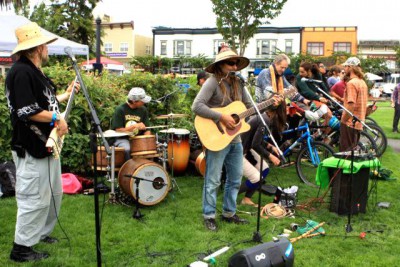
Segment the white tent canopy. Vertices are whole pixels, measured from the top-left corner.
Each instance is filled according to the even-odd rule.
[[[17,46],[17,40],[15,36],[15,29],[21,26],[30,22],[30,20],[22,16],[14,15],[0,15],[0,52],[7,52],[11,54],[12,50]],[[74,42],[58,36],[52,33],[42,29],[43,34],[47,36],[54,36],[58,38],[56,41],[48,45],[49,55],[66,55],[64,48],[68,46],[72,48],[72,53],[78,55],[86,55],[88,59],[89,51],[88,46]]]
[[[379,76],[372,73],[368,73],[370,72],[366,73],[365,74],[366,78],[371,81],[382,80],[383,78]]]

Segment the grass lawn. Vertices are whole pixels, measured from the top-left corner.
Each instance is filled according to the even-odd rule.
[[[226,253],[216,258],[217,266],[226,266],[230,257],[236,252],[257,245],[251,241],[258,217],[245,214],[240,214],[249,220],[251,224],[239,226],[223,223],[218,219],[219,231],[215,233],[207,231],[204,227],[201,212],[201,200],[203,179],[189,172],[186,176],[175,177],[182,193],[175,190],[170,192],[164,200],[154,206],[140,208],[145,217],[140,221],[131,218],[133,207],[105,203],[108,199],[108,195],[100,195],[102,231],[101,236],[102,260],[104,266],[184,266],[225,246],[232,247]],[[307,219],[325,223],[324,228],[327,236],[300,240],[293,244],[295,256],[295,266],[398,266],[400,233],[399,223],[399,181],[370,181],[370,186],[376,185],[376,194],[373,189],[369,198],[366,213],[352,216],[351,221],[353,231],[346,235],[345,228],[348,216],[339,216],[328,209],[330,200],[329,192],[306,186],[300,182],[293,166],[285,169],[273,168],[267,179],[269,183],[286,187],[298,184],[298,205],[295,211],[295,218],[273,219],[261,219],[260,230],[264,242],[268,242],[281,233],[293,223],[304,225]],[[41,244],[37,245],[37,250],[47,250],[52,255],[48,259],[34,263],[16,265],[8,259],[13,240],[16,214],[16,203],[14,198],[0,199],[1,218],[0,223],[0,266],[96,266],[94,209],[93,196],[77,195],[64,195],[60,219],[62,229],[58,224],[53,235],[59,238],[61,242],[53,245]],[[373,115],[390,137],[393,109],[389,109],[384,102]],[[400,171],[396,166],[400,161],[400,154],[394,152],[389,146],[386,152],[381,159],[382,166],[393,171],[393,177],[400,177]],[[305,204],[326,193],[325,203],[311,205],[312,209],[304,209]],[[388,201],[392,205],[387,209],[376,208],[376,202]],[[262,195],[262,203],[266,204],[272,201],[272,197]],[[255,212],[257,208],[238,206],[238,209]],[[218,211],[220,215],[222,195],[221,193],[218,200]],[[361,231],[369,231],[364,239],[359,238]],[[296,237],[298,233],[293,233],[290,237]],[[382,234],[375,230],[383,230]],[[243,198],[239,195],[238,202]]]

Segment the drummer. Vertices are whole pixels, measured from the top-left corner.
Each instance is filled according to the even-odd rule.
[[[111,125],[111,129],[120,132],[127,132],[131,135],[148,135],[152,133],[148,130],[146,130],[146,125],[149,126],[149,114],[147,108],[143,105],[151,101],[151,97],[147,95],[144,89],[137,87],[133,87],[129,92],[127,98],[127,102],[117,107],[113,115]],[[125,151],[125,161],[130,160],[130,146],[129,137],[118,137],[114,142],[114,146],[119,147],[123,147]]]

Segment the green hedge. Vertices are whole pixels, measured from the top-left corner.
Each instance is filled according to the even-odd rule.
[[[194,76],[184,79],[177,79],[173,80],[170,78],[141,72],[120,76],[113,75],[105,72],[100,76],[94,76],[89,73],[81,72],[82,78],[85,84],[92,103],[97,113],[103,131],[109,129],[112,116],[115,108],[122,103],[126,101],[126,97],[129,91],[133,87],[143,87],[149,95],[156,99],[175,91],[168,99],[168,101],[158,104],[152,103],[148,104],[148,108],[151,115],[151,121],[153,125],[164,124],[166,120],[154,120],[157,115],[171,113],[169,112],[191,114],[190,108],[194,98],[199,89],[196,83],[196,77]],[[81,92],[75,96],[74,104],[69,119],[70,134],[65,139],[65,144],[62,153],[62,160],[63,170],[80,173],[90,170],[90,158],[89,139],[88,135],[91,129],[91,114],[84,94]],[[1,124],[0,133],[0,144],[2,148],[0,152],[0,161],[11,160],[10,146],[11,130],[8,107],[4,93],[0,94],[0,120]],[[53,80],[62,94],[68,83],[74,79],[75,73],[72,68],[61,64],[57,64],[53,66],[44,68],[44,72]],[[185,128],[193,131],[193,121],[191,117],[175,120],[174,128]],[[186,94],[176,83],[189,83],[191,87]],[[3,79],[0,84],[0,90],[4,92],[4,83]],[[66,102],[61,105],[61,110],[64,110]]]

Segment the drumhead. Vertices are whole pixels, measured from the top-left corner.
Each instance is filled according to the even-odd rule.
[[[179,135],[189,135],[190,133],[190,131],[186,129],[183,129],[175,128],[175,130],[174,134]]]
[[[148,206],[155,205],[164,199],[168,193],[170,185],[170,180],[164,169],[159,165],[153,162],[143,159],[129,159],[121,168],[119,174],[119,183],[123,191],[136,199],[136,178],[142,178],[139,183],[139,203]]]

